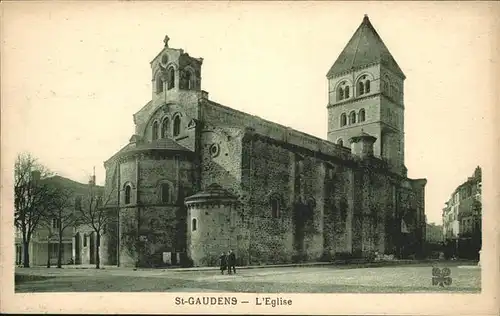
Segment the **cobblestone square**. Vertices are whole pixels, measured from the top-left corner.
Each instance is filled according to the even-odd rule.
[[[238,270],[236,275],[221,275],[218,270],[181,271],[177,270],[139,270],[111,268],[101,270],[91,269],[51,269],[41,268],[19,269],[16,273],[24,276],[22,281],[17,282],[15,287],[16,293],[39,292],[205,292],[308,293],[410,293],[433,292],[462,292],[479,293],[481,288],[481,271],[479,267],[471,265],[441,264],[436,267],[450,267],[452,281],[451,285],[432,285],[432,264],[418,264],[414,265],[367,268],[356,268],[332,266],[243,269]]]

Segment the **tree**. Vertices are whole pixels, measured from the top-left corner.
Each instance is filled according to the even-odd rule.
[[[80,208],[81,200],[79,196],[75,196],[75,192],[69,188],[65,188],[63,184],[58,183],[55,180],[51,182],[52,196],[52,200],[50,204],[51,208],[49,212],[45,215],[46,220],[45,221],[49,228],[49,235],[53,227],[55,228],[55,232],[58,236],[58,249],[57,268],[62,268],[63,239],[64,233],[67,228],[76,226],[79,221],[79,214],[75,211]],[[50,263],[48,262],[47,266],[50,267]],[[75,203],[73,206],[73,198]]]
[[[47,268],[51,268],[51,252],[50,241],[51,239],[55,234],[52,215],[51,217],[50,215],[51,211],[47,209],[47,213],[43,215],[41,219],[41,224],[42,222],[43,226],[47,228]]]
[[[29,153],[22,153],[17,156],[15,163],[14,178],[14,204],[15,208],[14,217],[14,221],[16,228],[20,230],[22,234],[23,246],[23,267],[30,267],[29,254],[29,246],[33,233],[46,213],[49,208],[52,193],[47,185],[43,180],[50,175],[49,170],[38,162],[36,158]]]
[[[100,269],[100,256],[99,252],[100,248],[101,236],[104,233],[105,227],[115,219],[115,214],[112,208],[107,207],[114,190],[113,188],[105,197],[103,188],[100,188],[95,185],[95,176],[93,176],[91,181],[89,184],[88,194],[86,198],[79,207],[79,214],[81,219],[81,223],[89,225],[90,227],[96,235],[96,269]]]

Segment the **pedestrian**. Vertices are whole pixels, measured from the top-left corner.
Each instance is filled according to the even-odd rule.
[[[235,253],[231,250],[230,249],[228,256],[228,268],[229,274],[233,273],[236,274],[236,270],[235,268],[236,262],[236,258]]]
[[[224,270],[226,270],[227,266],[227,257],[225,253],[223,251],[222,253],[219,259],[220,259],[220,266],[221,274],[224,274]]]

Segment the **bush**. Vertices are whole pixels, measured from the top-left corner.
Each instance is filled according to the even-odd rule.
[[[182,252],[180,259],[180,264],[182,268],[189,268],[194,266],[194,262],[187,254],[183,253]]]
[[[364,253],[362,257],[364,259],[368,261],[369,262],[374,262],[376,257],[375,252],[371,251],[370,252]]]
[[[336,252],[333,257],[334,260],[348,260],[353,259],[353,254],[348,252]]]
[[[334,255],[333,255],[329,252],[323,252],[323,253],[320,257],[318,261],[321,262],[330,262],[334,260]]]
[[[296,254],[292,256],[292,263],[298,263],[307,262],[308,258],[307,254]]]

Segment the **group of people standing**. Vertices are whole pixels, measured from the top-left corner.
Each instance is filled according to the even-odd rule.
[[[220,266],[221,274],[223,274],[226,269],[228,270],[228,274],[232,274],[232,273],[236,274],[236,270],[235,268],[236,262],[236,258],[235,254],[232,250],[228,250],[230,251],[226,253],[223,252],[220,257]]]

